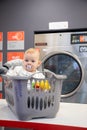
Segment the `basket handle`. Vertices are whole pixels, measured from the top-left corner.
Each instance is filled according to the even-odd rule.
[[[60,75],[56,74],[53,72],[47,69],[44,69],[44,71],[36,72],[28,77],[29,78],[33,78],[34,75],[38,73],[45,73],[43,72],[48,73],[52,75],[57,79],[66,79],[68,77],[65,75]],[[36,79],[37,79],[37,78],[36,77]]]
[[[52,74],[52,76],[53,74],[55,78],[60,79],[66,79],[68,77],[66,75],[62,75],[56,74],[53,72],[47,69],[44,69],[45,72],[48,72]]]

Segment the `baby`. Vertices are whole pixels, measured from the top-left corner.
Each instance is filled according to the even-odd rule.
[[[45,77],[42,73],[37,70],[40,65],[41,65],[40,54],[40,50],[36,48],[31,48],[27,50],[26,50],[24,54],[24,58],[22,64],[23,62],[22,66],[17,66],[14,68],[9,69],[7,73],[7,75],[14,76],[29,76],[33,74],[34,74],[33,77],[38,78],[45,78]],[[40,73],[37,73],[38,72]]]

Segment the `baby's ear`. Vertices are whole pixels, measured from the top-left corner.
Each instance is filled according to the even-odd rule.
[[[42,62],[40,61],[38,61],[38,66],[40,66]]]
[[[40,48],[34,48],[39,52],[40,52]]]

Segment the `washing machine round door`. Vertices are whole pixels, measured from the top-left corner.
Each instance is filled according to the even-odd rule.
[[[83,72],[84,74],[83,69],[81,63],[77,56],[69,52],[64,51],[62,52],[53,52],[49,54],[43,59],[42,64],[43,67],[42,68],[48,69],[57,74],[62,75],[66,75],[67,77],[68,78],[64,80],[62,88],[62,93],[61,97],[67,97],[73,95],[80,87],[83,81],[83,74],[84,76]]]

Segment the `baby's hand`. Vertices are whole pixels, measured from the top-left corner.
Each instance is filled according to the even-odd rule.
[[[5,67],[1,67],[0,70],[0,75],[5,74],[7,73],[8,69]]]

